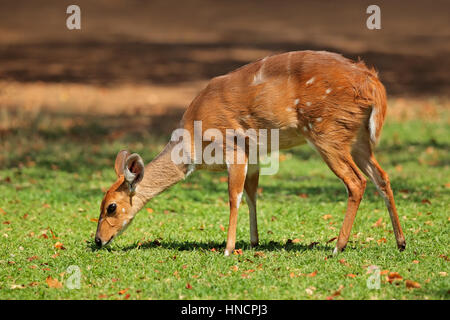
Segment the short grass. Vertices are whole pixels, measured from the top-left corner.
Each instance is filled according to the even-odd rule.
[[[450,130],[447,112],[438,120],[426,123],[418,120],[385,123],[382,141],[377,151],[378,160],[390,175],[408,247],[403,253],[397,250],[387,210],[372,184],[368,184],[346,251],[336,257],[330,256],[343,219],[346,205],[346,193],[343,185],[307,145],[283,153],[279,174],[261,177],[258,210],[260,246],[254,250],[249,248],[249,226],[247,206],[241,205],[237,236],[237,253],[229,257],[223,256],[228,220],[227,192],[224,173],[197,172],[167,192],[152,200],[137,216],[131,227],[108,248],[97,250],[93,241],[102,193],[114,180],[113,161],[118,150],[125,148],[139,153],[148,161],[162,148],[163,139],[155,139],[145,129],[115,135],[107,120],[93,119],[86,122],[77,121],[69,128],[57,125],[61,119],[70,120],[68,116],[42,115],[29,127],[10,131],[2,136],[0,153],[3,165],[0,169],[0,299],[336,299],[448,299],[450,286],[449,275],[449,197],[450,185],[449,162]],[[369,266],[376,266],[381,271],[379,288],[368,288]],[[77,266],[81,272],[80,289],[70,289],[68,285],[75,275],[68,266]],[[401,277],[391,283],[387,281],[391,272],[397,272]],[[417,282],[421,288],[408,288],[406,280]]]

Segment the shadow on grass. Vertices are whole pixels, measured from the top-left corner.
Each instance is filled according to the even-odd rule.
[[[150,249],[161,248],[182,251],[192,251],[200,249],[210,251],[214,249],[224,249],[226,245],[225,241],[220,242],[216,241],[210,241],[206,242],[202,241],[158,241],[150,241],[139,244],[128,245],[120,250],[127,251],[137,249]],[[270,241],[269,242],[261,244],[254,248],[254,250],[261,251],[276,251],[280,250],[301,252],[309,250],[315,250],[331,252],[333,247],[330,245],[323,245],[316,243],[312,243],[308,245],[304,244],[298,244],[282,242]],[[250,249],[250,243],[243,241],[238,241],[235,247],[247,250]]]

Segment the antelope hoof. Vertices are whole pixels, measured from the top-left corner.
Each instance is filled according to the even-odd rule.
[[[224,254],[224,256],[230,256],[230,255],[232,251],[233,250],[225,249]]]
[[[254,248],[258,246],[259,245],[258,242],[251,242],[250,245],[251,248]]]
[[[397,243],[398,248],[400,252],[405,250],[406,246],[406,241],[402,240],[404,241]]]
[[[345,246],[341,248],[337,246],[336,246],[334,250],[333,251],[333,255],[336,255],[344,251],[345,247]]]

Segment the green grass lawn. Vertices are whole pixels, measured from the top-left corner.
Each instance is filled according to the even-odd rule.
[[[115,137],[106,121],[84,123],[67,128],[58,125],[58,119],[42,115],[32,127],[1,136],[0,203],[0,299],[336,299],[450,299],[449,262],[450,234],[449,205],[450,183],[449,164],[450,126],[446,116],[435,122],[387,122],[376,155],[382,166],[390,175],[402,226],[406,235],[407,246],[404,252],[398,252],[387,210],[373,184],[369,183],[355,222],[347,249],[335,258],[331,255],[344,215],[346,204],[346,192],[343,185],[307,145],[284,152],[278,175],[261,177],[258,207],[259,248],[250,249],[248,209],[245,204],[240,207],[236,248],[243,252],[229,257],[223,257],[228,219],[227,185],[223,180],[225,173],[196,172],[186,180],[148,203],[124,234],[118,238],[107,248],[97,250],[93,242],[103,191],[116,179],[112,165],[117,151],[123,148],[140,153],[146,162],[159,152],[165,139],[156,139],[144,130],[137,130]],[[379,289],[367,287],[368,266],[377,266],[381,272]],[[68,266],[77,266],[81,272],[80,289],[70,289],[66,282],[75,276]],[[421,288],[407,288],[407,280],[417,282]]]

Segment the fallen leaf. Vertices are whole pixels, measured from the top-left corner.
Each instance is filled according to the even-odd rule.
[[[127,292],[128,290],[128,288],[121,290],[117,293],[120,295],[121,295]]]
[[[439,272],[440,275],[446,277],[448,275],[447,272]]]
[[[231,270],[235,272],[237,272],[239,268],[237,265],[233,265],[235,266],[230,267]]]
[[[289,239],[287,240],[287,244],[292,244],[299,243],[301,240],[297,238],[293,239]]]
[[[47,285],[51,288],[62,288],[62,283],[60,282],[56,279],[54,279],[50,276],[49,275],[46,279],[46,281]]]
[[[65,250],[65,248],[61,242],[56,242],[54,246],[54,247],[58,249]]]
[[[186,284],[186,289],[192,289],[192,285],[189,283]]]
[[[151,208],[146,208],[147,212],[150,214],[151,214],[155,211]]]
[[[10,288],[11,289],[24,289],[25,287],[26,286],[22,284],[20,285],[12,284]]]
[[[351,278],[355,278],[357,276],[354,274],[347,274],[346,276]]]
[[[36,259],[38,259],[38,256],[34,255],[36,256],[33,256],[26,259],[30,262]]]
[[[223,183],[228,181],[228,177],[224,176],[221,176],[219,179],[219,181]]]
[[[421,288],[421,285],[417,282],[411,280],[407,280],[406,279],[405,284],[408,289],[417,288]]]
[[[387,281],[390,283],[392,283],[396,281],[402,281],[403,279],[403,277],[397,272],[390,272],[387,277],[388,279]]]
[[[431,201],[428,199],[423,199],[421,202],[421,203],[426,204],[430,204],[431,206]]]
[[[309,277],[315,277],[317,275],[318,271],[317,270],[309,274],[306,275]]]
[[[383,237],[383,238],[377,240],[378,245],[379,244],[382,243],[386,243],[387,241],[387,239]]]
[[[341,259],[340,258],[339,263],[348,267],[350,267],[350,264],[348,262],[347,263],[345,259]]]
[[[222,230],[220,231],[225,231],[225,229],[223,225],[221,225],[218,227]]]
[[[128,294],[123,298],[126,300],[130,298],[130,294]]]
[[[328,214],[325,215],[321,217],[325,220],[327,220],[332,218],[332,215]]]
[[[96,218],[91,218],[90,221],[93,222],[97,223],[98,221],[98,219]]]
[[[255,252],[254,257],[263,257],[266,255],[262,252],[260,251],[256,251],[258,252]]]
[[[327,297],[326,299],[329,300],[333,300],[333,299],[341,294],[341,290],[345,287],[342,285],[340,285],[338,289],[338,290],[335,291],[332,295]]]
[[[304,193],[302,193],[298,195],[300,196],[298,197],[304,198],[308,198],[308,195]]]
[[[381,217],[371,226],[374,227],[382,227],[382,222],[383,218]]]
[[[442,254],[438,256],[442,258],[446,261],[450,261],[450,258],[447,256]]]
[[[237,249],[233,251],[233,254],[238,255],[242,255],[243,253],[242,249]]]
[[[58,237],[56,237],[56,236],[50,227],[49,229],[48,227],[48,231],[49,230],[51,234],[53,239],[58,239]]]

